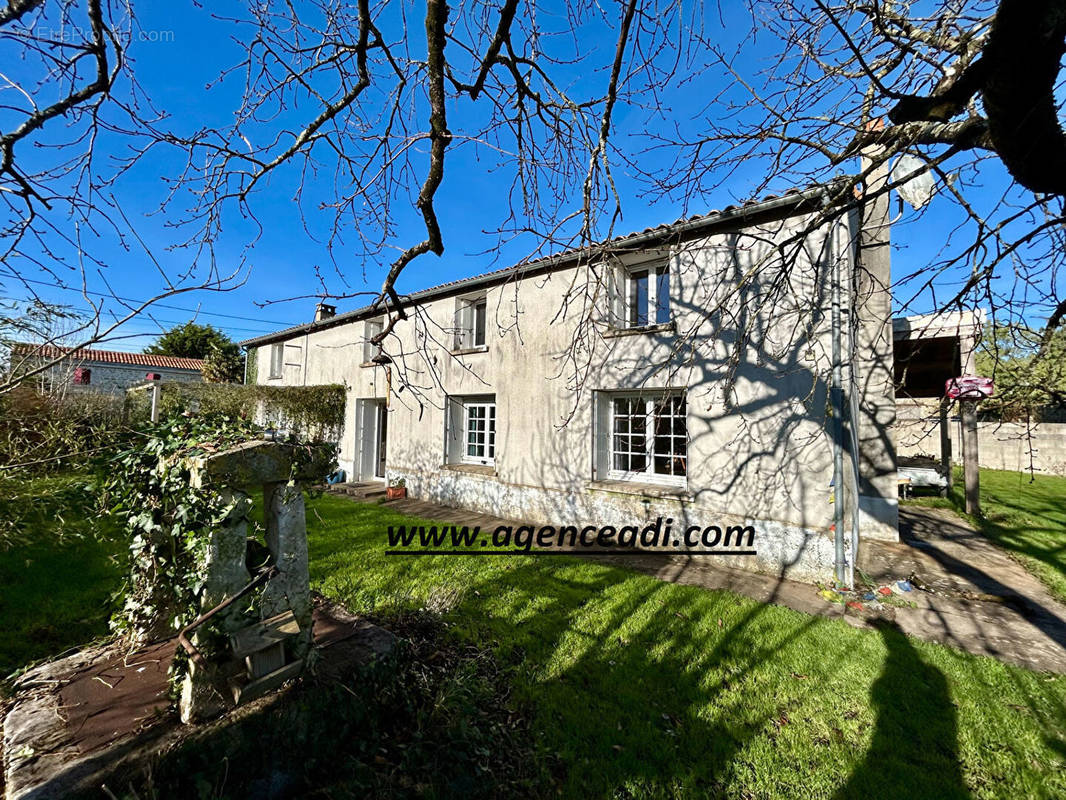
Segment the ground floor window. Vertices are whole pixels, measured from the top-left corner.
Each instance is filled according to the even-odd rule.
[[[684,393],[658,393],[610,396],[610,432],[608,477],[612,479],[635,480],[651,480],[672,483],[684,483],[687,475],[687,405]]]
[[[464,433],[463,443],[464,447],[462,460],[467,463],[478,464],[493,464],[495,459],[496,407],[495,401],[465,401],[463,405]]]

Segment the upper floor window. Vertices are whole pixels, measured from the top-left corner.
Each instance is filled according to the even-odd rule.
[[[276,343],[271,345],[270,356],[270,363],[269,378],[274,379],[282,378],[282,374],[284,359],[284,343]]]
[[[373,363],[375,358],[379,357],[382,353],[382,348],[380,344],[374,344],[373,338],[381,334],[384,329],[384,323],[382,319],[366,320],[364,331],[364,342],[363,363]]]
[[[635,268],[626,271],[624,279],[624,316],[625,326],[633,328],[668,323],[670,319],[670,285],[668,264],[661,264],[656,266]]]
[[[455,349],[466,349],[484,347],[487,342],[487,298],[484,294],[476,297],[460,298],[458,302]]]
[[[687,405],[684,393],[655,391],[650,393],[611,395],[610,400],[610,423],[607,478],[619,480],[646,480],[670,483],[684,483],[687,475]]]

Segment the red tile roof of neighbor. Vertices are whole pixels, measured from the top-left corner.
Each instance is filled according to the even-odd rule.
[[[93,349],[76,349],[45,345],[26,344],[16,345],[13,349],[23,357],[36,357],[52,359],[58,357],[65,357],[82,362],[93,362],[123,365],[200,371],[204,363],[201,359]]]

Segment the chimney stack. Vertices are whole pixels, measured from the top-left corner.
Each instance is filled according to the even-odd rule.
[[[318,322],[329,319],[335,316],[336,312],[336,307],[332,305],[323,302],[319,302],[316,306],[315,311],[314,321]]]

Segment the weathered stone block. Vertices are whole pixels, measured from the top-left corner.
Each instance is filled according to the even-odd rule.
[[[330,448],[320,445],[302,445],[258,440],[243,443],[226,451],[206,456],[200,456],[190,460],[193,486],[212,485],[242,487],[295,480],[306,481],[322,481],[332,468],[332,454]]]
[[[301,628],[294,647],[294,656],[301,659],[309,649],[311,638],[311,618],[312,610],[309,581],[308,553],[304,499],[300,487],[275,482],[264,487],[264,501],[266,521],[266,541],[279,573],[265,585],[260,600],[261,616],[266,619],[290,609]]]

